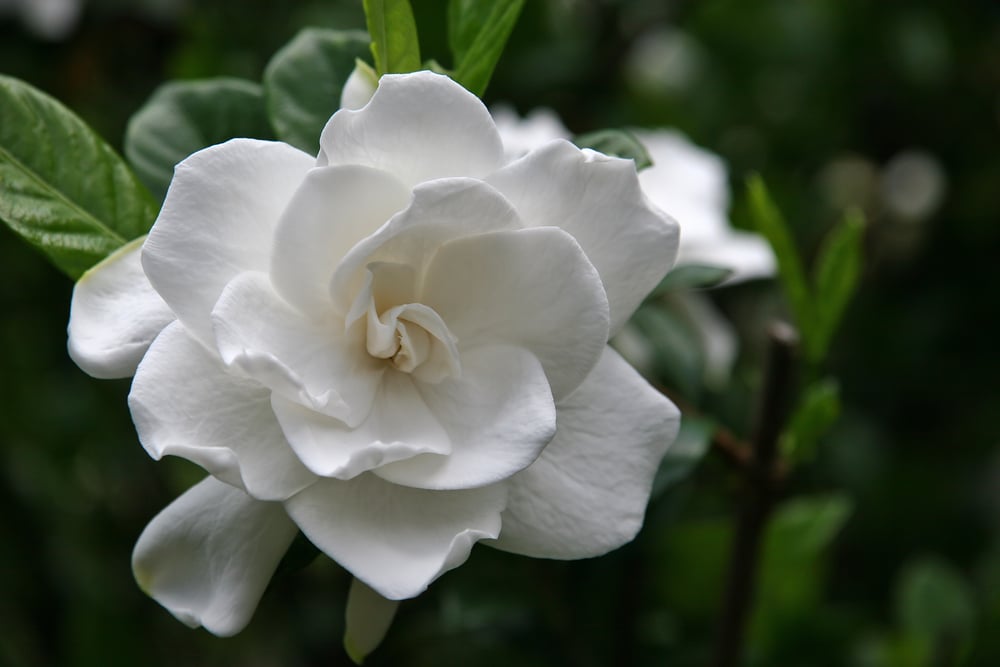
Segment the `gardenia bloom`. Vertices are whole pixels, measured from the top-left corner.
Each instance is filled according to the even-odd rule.
[[[555,141],[509,162],[491,116],[478,99],[444,76],[421,72],[385,76],[367,106],[335,113],[323,131],[318,158],[281,143],[239,139],[199,151],[178,165],[159,216],[146,239],[127,246],[87,273],[75,287],[69,330],[69,353],[84,370],[98,377],[134,376],[129,402],[140,440],[151,456],[178,455],[201,465],[210,474],[155,517],[138,540],[132,562],[139,585],[182,621],[225,636],[244,628],[280,559],[298,531],[357,578],[348,615],[370,614],[369,632],[383,632],[397,600],[416,596],[440,575],[465,561],[475,541],[528,556],[570,559],[600,555],[631,540],[641,525],[655,469],[678,429],[678,411],[606,344],[675,261],[678,226],[642,195],[633,163]],[[354,637],[364,654],[379,637]]]
[[[732,228],[728,221],[730,195],[726,163],[718,156],[697,146],[676,130],[662,128],[633,130],[649,154],[653,164],[639,173],[640,186],[651,201],[683,224],[677,261],[677,267],[700,265],[720,267],[730,271],[724,285],[775,275],[776,262],[769,244],[758,234]],[[705,367],[704,383],[719,388],[727,382],[737,351],[737,337],[732,327],[704,294],[689,291],[668,294],[670,307],[699,333]],[[523,118],[505,106],[493,110],[494,118],[510,157],[517,157],[554,139],[571,137],[570,133],[550,109],[536,109]],[[654,354],[647,341],[631,327],[625,327],[613,343],[638,369],[650,368]]]

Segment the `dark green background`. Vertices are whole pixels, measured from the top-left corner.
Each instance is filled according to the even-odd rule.
[[[991,1],[903,2],[847,0],[555,1],[529,2],[486,98],[519,107],[553,106],[576,133],[616,125],[674,125],[728,160],[736,193],[750,170],[763,173],[808,257],[843,210],[829,195],[830,165],[852,155],[871,167],[851,199],[869,215],[863,285],[834,344],[829,370],[841,379],[845,410],[817,460],[795,471],[787,495],[830,498],[849,511],[844,527],[811,551],[803,534],[826,525],[818,513],[769,543],[762,610],[753,627],[749,665],[1000,665],[1000,298],[1000,6]],[[227,641],[185,628],[137,590],[128,568],[132,544],[147,521],[198,474],[183,462],[153,463],[136,441],[125,403],[129,383],[92,381],[64,353],[71,284],[4,227],[0,239],[0,665],[73,665],[344,665],[339,645],[347,575],[327,560],[275,580],[247,630]],[[641,538],[606,558],[572,563],[534,561],[478,547],[466,565],[440,579],[425,596],[403,604],[388,640],[369,660],[370,665],[703,665],[711,653],[728,519],[739,502],[732,471],[711,453],[688,481],[653,500]],[[61,43],[39,41],[10,19],[0,21],[0,71],[23,78],[65,102],[120,148],[126,120],[165,79],[226,75],[258,79],[270,55],[304,26],[362,27],[360,3],[225,0],[147,3],[90,0],[76,30]],[[746,332],[745,353],[731,393],[702,398],[702,408],[720,410],[735,431],[745,433],[750,421],[747,397],[757,383],[760,315],[782,312],[775,286],[764,282],[724,289],[712,295]],[[926,221],[903,221],[882,204],[877,175],[899,152],[918,149],[934,157],[946,176],[945,198]],[[685,84],[659,90],[640,86],[628,74],[633,45],[641,36],[664,29],[680,30],[697,45],[700,64]],[[447,61],[442,6],[417,1],[423,55]],[[947,583],[920,588],[904,572],[941,571]],[[921,648],[921,626],[951,629]]]

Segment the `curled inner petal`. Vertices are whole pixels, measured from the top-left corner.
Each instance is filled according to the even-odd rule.
[[[372,357],[386,360],[397,370],[408,373],[425,382],[437,383],[445,379],[459,377],[461,370],[457,340],[438,313],[424,304],[412,302],[416,272],[411,266],[385,262],[374,262],[368,266],[365,281],[351,308],[346,321],[346,327],[352,327],[364,318],[366,351]]]

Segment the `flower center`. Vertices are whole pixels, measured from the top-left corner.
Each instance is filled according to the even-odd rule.
[[[449,377],[459,377],[461,370],[457,342],[440,315],[431,308],[418,302],[414,291],[415,273],[412,267],[391,263],[375,262],[367,266],[367,276],[347,317],[347,327],[364,324],[366,352],[373,357],[386,360],[397,370],[411,374],[425,382],[437,383]]]
[[[368,309],[366,344],[367,352],[374,357],[388,360],[398,370],[412,374],[426,382],[439,382],[448,377],[457,377],[460,373],[460,365],[455,339],[441,318],[433,309],[418,303],[410,303],[393,307],[379,314],[373,298]]]

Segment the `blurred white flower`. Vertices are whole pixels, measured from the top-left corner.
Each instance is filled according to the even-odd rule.
[[[179,164],[159,216],[143,246],[127,247],[86,274],[76,286],[69,328],[71,355],[83,369],[99,377],[135,375],[129,401],[141,442],[152,456],[181,455],[211,473],[152,520],[138,541],[132,562],[139,585],[181,620],[225,636],[245,626],[278,562],[298,530],[364,584],[352,594],[348,622],[368,629],[347,642],[359,654],[378,642],[395,606],[371,596],[395,600],[416,596],[440,575],[465,561],[476,541],[530,556],[571,559],[600,555],[632,539],[641,525],[655,469],[678,429],[678,411],[606,345],[674,262],[678,226],[643,197],[633,163],[555,141],[509,162],[494,123],[481,101],[444,76],[420,73],[386,76],[364,108],[336,112],[322,133],[318,159],[280,143],[238,139],[200,151]]]
[[[504,152],[508,159],[515,159],[555,139],[571,139],[571,134],[554,111],[546,108],[537,108],[522,118],[509,106],[499,106],[490,110],[504,144]]]
[[[77,23],[82,9],[82,0],[0,0],[0,16],[12,14],[17,14],[28,29],[40,37],[50,40],[60,40],[67,36]]]

